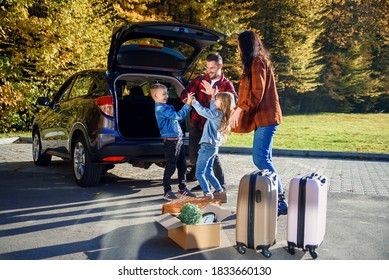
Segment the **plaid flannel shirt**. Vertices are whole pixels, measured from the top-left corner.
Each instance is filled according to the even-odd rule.
[[[274,75],[271,64],[260,57],[256,57],[253,61],[252,66],[252,78],[251,85],[248,78],[244,75],[241,76],[238,93],[238,102],[237,106],[243,110],[238,128],[234,129],[235,132],[248,132],[260,127],[272,125],[281,124],[282,120],[282,113],[277,92]]]
[[[181,93],[180,97],[183,101],[187,96],[191,92],[195,93],[196,100],[204,107],[209,108],[210,104],[211,96],[208,95],[202,92],[203,86],[202,88],[201,83],[204,79],[211,84],[211,80],[208,74],[202,74],[194,79]],[[218,87],[219,92],[231,92],[234,96],[237,102],[237,94],[232,83],[224,77],[224,73],[222,73],[221,78],[213,85],[213,89],[214,88]],[[190,125],[199,129],[202,131],[203,130],[206,119],[198,114],[194,109],[191,115]]]

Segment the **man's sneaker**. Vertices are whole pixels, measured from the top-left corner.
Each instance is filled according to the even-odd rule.
[[[168,200],[166,201],[170,201],[178,198],[176,194],[172,191],[171,190],[169,191],[163,195],[163,199]]]
[[[285,202],[285,198],[284,194],[279,194],[278,199],[278,216],[283,215],[287,215],[288,210],[288,206],[286,200]]]
[[[186,188],[185,189],[179,190],[177,193],[177,197],[181,197],[185,196],[192,197],[196,197],[196,195],[192,193]]]
[[[214,198],[216,199],[220,199],[221,201],[221,203],[227,203],[227,195],[225,191],[215,191],[213,194]]]
[[[204,197],[208,197],[212,199],[214,198],[213,194],[210,192],[206,193],[204,193]]]

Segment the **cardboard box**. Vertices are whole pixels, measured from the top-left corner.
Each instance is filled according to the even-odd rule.
[[[216,213],[216,222],[211,224],[204,224],[188,225],[184,224],[174,215],[170,213],[166,213],[161,215],[156,218],[156,221],[168,230],[168,237],[184,249],[202,249],[216,247],[220,247],[220,238],[221,222],[232,214],[232,212],[215,204],[210,204],[202,209],[204,213],[211,212]]]
[[[219,199],[213,199],[209,197],[189,197],[185,196],[180,198],[179,198],[166,203],[162,205],[162,214],[169,213],[177,214],[180,213],[182,207],[187,203],[191,203],[196,205],[201,209],[202,209],[208,205],[213,203],[216,204],[221,205],[221,200]]]

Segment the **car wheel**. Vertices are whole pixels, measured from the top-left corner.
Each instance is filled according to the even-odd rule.
[[[196,178],[196,170],[195,165],[191,165],[189,166],[188,164],[187,169],[186,175],[187,181],[194,181],[198,180]]]
[[[32,153],[34,164],[38,166],[46,166],[50,164],[51,162],[52,156],[50,155],[42,154],[42,149],[40,135],[38,129],[35,129],[33,133]]]
[[[72,148],[72,158],[73,172],[76,183],[80,186],[85,187],[90,187],[98,184],[101,178],[103,171],[104,166],[99,164],[93,163],[92,158],[85,140],[84,136],[79,136],[74,144]]]

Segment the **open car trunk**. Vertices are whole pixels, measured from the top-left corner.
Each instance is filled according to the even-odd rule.
[[[179,97],[184,87],[176,78],[166,76],[147,74],[124,74],[117,78],[115,83],[116,103],[116,111],[118,128],[119,132],[123,137],[130,138],[161,138],[155,115],[155,103],[150,94],[150,86],[156,82],[164,84],[168,89],[169,98],[168,103],[173,105],[178,112],[184,104]],[[181,123],[183,132],[189,132],[189,121],[190,115],[189,113],[185,121]]]

